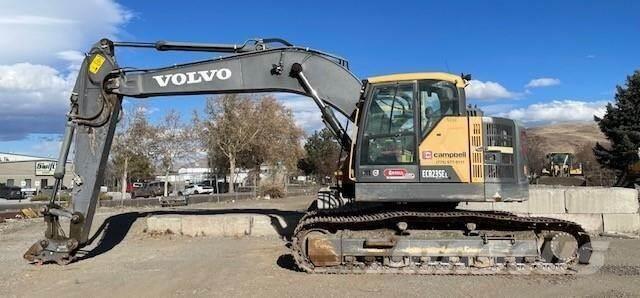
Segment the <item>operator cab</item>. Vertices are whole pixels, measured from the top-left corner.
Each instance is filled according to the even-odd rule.
[[[352,155],[352,178],[355,182],[354,197],[366,201],[377,201],[452,202],[498,200],[522,200],[526,198],[527,190],[524,168],[524,155],[520,141],[522,129],[512,120],[494,117],[483,117],[481,111],[466,106],[465,87],[470,77],[437,72],[425,73],[398,74],[369,78],[358,118],[357,142]],[[394,183],[394,187],[389,187],[389,183]]]
[[[444,73],[414,73],[410,74],[398,74],[369,78],[368,99],[363,108],[366,109],[362,132],[362,143],[359,161],[360,165],[411,165],[417,161],[416,145],[425,138],[437,123],[445,116],[457,116],[465,114],[465,99],[464,90],[465,82],[462,77]]]

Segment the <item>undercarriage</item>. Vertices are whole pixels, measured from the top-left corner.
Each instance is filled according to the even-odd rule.
[[[310,273],[356,274],[361,273],[426,274],[569,274],[576,273],[576,266],[588,263],[591,254],[590,237],[578,224],[562,220],[534,217],[520,217],[509,213],[455,210],[443,208],[428,209],[403,204],[361,208],[351,207],[312,211],[303,217],[297,227],[292,241],[294,257],[299,268]]]

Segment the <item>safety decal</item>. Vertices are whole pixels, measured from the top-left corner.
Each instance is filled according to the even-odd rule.
[[[97,54],[90,63],[89,70],[91,73],[95,74],[99,71],[106,59],[102,56],[98,54]]]
[[[383,173],[386,179],[414,179],[416,174],[408,172],[406,169],[402,168],[386,168],[388,169],[384,169]]]

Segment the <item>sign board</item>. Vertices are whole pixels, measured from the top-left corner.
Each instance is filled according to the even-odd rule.
[[[38,176],[53,176],[55,172],[56,165],[56,161],[39,161],[35,163],[35,175]]]

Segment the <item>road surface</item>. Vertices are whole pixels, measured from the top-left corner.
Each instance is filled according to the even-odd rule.
[[[155,213],[161,208],[122,209],[101,208],[96,216],[95,230],[106,221],[107,227],[80,261],[64,267],[56,265],[39,266],[27,265],[20,256],[45,230],[41,219],[15,221],[0,223],[0,297],[121,297],[159,297],[188,296],[319,297],[477,296],[485,297],[528,296],[600,296],[629,297],[640,296],[640,240],[604,239],[611,242],[606,258],[606,264],[598,273],[584,276],[522,276],[518,277],[490,276],[316,275],[312,275],[296,271],[285,242],[277,237],[269,238],[232,238],[190,237],[175,235],[150,235],[144,232],[144,216]],[[284,212],[290,215],[301,214],[312,198],[308,196],[268,201],[243,201],[217,204],[209,203],[168,210],[206,215],[212,212],[236,212],[240,209],[250,208],[250,212]]]

